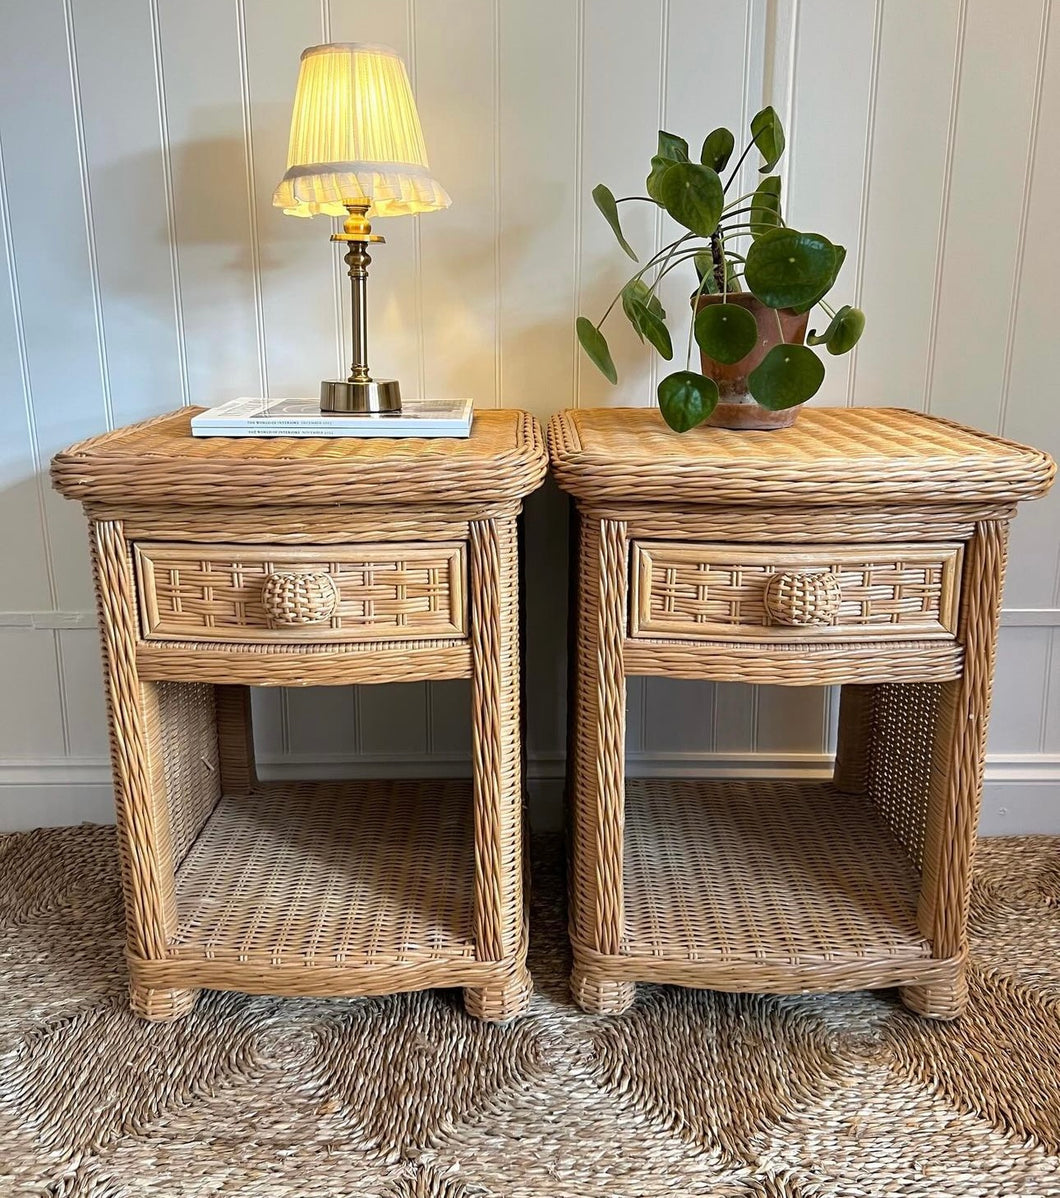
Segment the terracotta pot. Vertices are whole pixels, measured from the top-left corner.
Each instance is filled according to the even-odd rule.
[[[710,426],[733,429],[772,429],[790,426],[796,418],[799,406],[775,412],[760,406],[748,392],[747,377],[761,362],[768,351],[778,343],[803,344],[810,313],[797,313],[789,309],[774,310],[767,307],[748,292],[735,292],[725,296],[725,302],[742,306],[756,318],[759,338],[756,347],[738,362],[730,365],[715,361],[700,351],[702,373],[717,383],[720,395],[719,403],[705,423]],[[723,302],[723,296],[703,294],[698,299],[695,308]]]

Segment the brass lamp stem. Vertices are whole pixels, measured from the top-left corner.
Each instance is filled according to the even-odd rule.
[[[348,381],[352,383],[367,383],[372,381],[369,371],[368,358],[367,291],[368,267],[371,261],[366,242],[351,242],[344,259],[348,266],[351,283],[352,340],[352,357],[351,370]]]
[[[367,288],[368,268],[372,260],[367,250],[370,243],[382,243],[385,239],[372,233],[367,215],[370,205],[366,202],[343,201],[348,213],[341,233],[332,234],[332,241],[348,242],[348,249],[344,257],[351,282],[352,348],[351,373],[345,382],[327,381],[321,383],[321,409],[326,412],[350,414],[400,412],[400,389],[397,380],[373,380],[370,374],[368,360]]]

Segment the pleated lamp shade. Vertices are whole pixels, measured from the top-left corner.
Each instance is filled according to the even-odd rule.
[[[430,173],[418,114],[403,59],[393,50],[384,46],[355,43],[331,43],[308,48],[302,53],[292,119],[286,172],[274,194],[273,203],[287,214],[308,217],[320,213],[345,217],[345,202],[372,204],[368,216],[386,217],[448,208],[450,198]]]

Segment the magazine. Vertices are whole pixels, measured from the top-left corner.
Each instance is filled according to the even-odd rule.
[[[307,398],[274,398],[240,397],[200,412],[191,419],[191,431],[194,436],[253,437],[439,437],[465,438],[469,436],[473,417],[473,401],[469,399],[434,399],[404,400],[400,413],[339,415],[320,412],[319,400]]]

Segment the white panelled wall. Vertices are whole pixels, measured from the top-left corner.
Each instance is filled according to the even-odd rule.
[[[697,141],[717,123],[741,129],[764,102],[775,104],[789,129],[785,177],[791,223],[824,231],[849,247],[839,293],[868,312],[868,333],[850,358],[831,361],[819,403],[918,407],[1060,452],[1055,277],[1060,255],[1060,141],[1047,133],[1060,115],[1060,7],[1046,0],[283,0],[5,0],[0,14],[0,461],[0,828],[110,818],[109,773],[85,531],[80,509],[50,493],[46,467],[53,452],[89,434],[163,411],[249,393],[314,394],[318,379],[343,367],[346,291],[325,220],[295,221],[271,209],[271,191],[282,170],[299,50],[322,40],[381,41],[408,58],[433,167],[455,201],[448,212],[386,223],[372,278],[373,363],[415,395],[473,395],[480,406],[523,406],[543,418],[562,406],[651,403],[660,364],[627,332],[612,339],[623,384],[611,389],[575,349],[574,315],[601,313],[629,266],[589,199],[595,182],[636,193],[661,126]],[[1026,507],[1014,526],[991,735],[983,831],[1060,830],[1060,494]],[[464,773],[469,741],[464,684],[257,693],[259,757],[273,773]],[[820,773],[826,766],[835,708],[831,693],[636,679],[630,684],[630,769],[647,773]],[[554,820],[563,767],[567,516],[564,501],[550,485],[528,504],[528,758],[539,818]],[[665,224],[639,205],[627,231],[642,248],[661,243]],[[680,313],[686,279],[670,291],[668,306]]]

